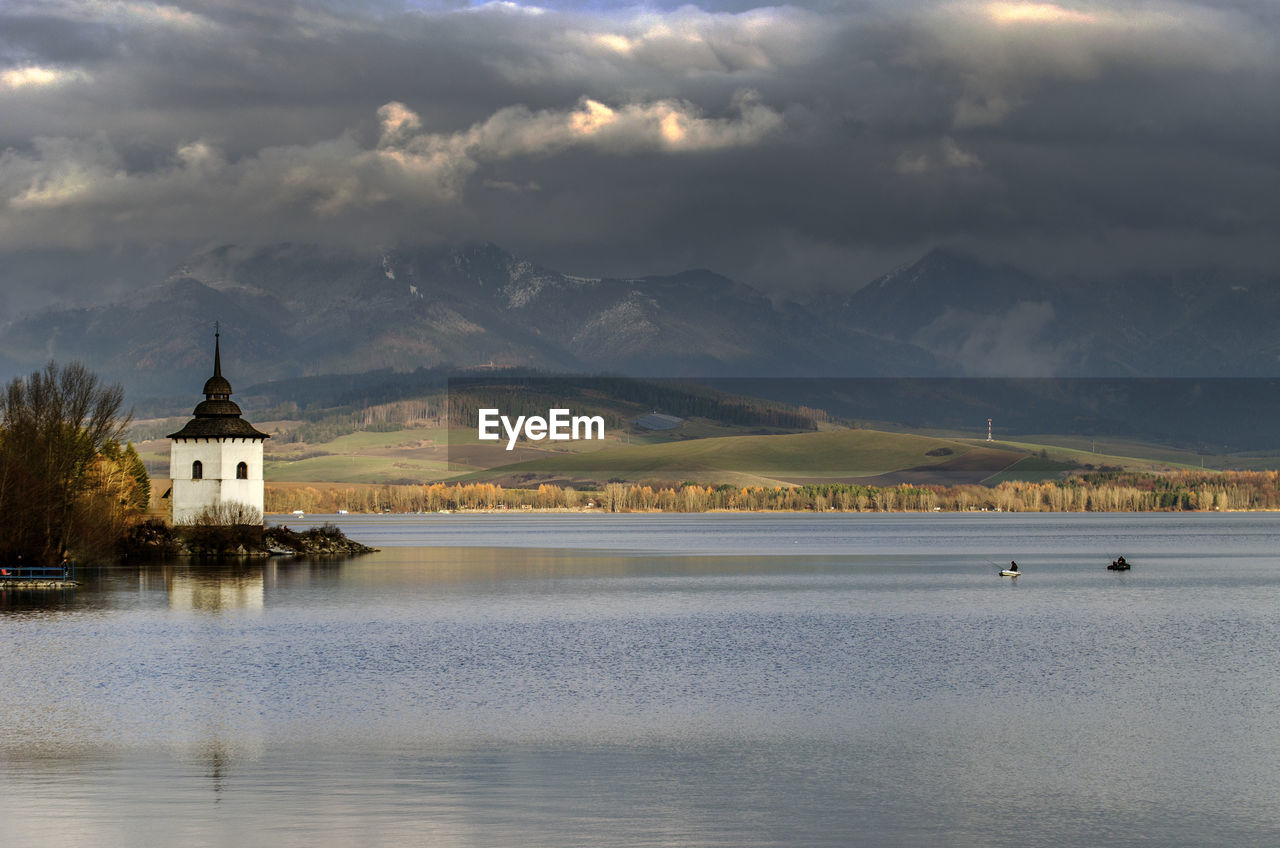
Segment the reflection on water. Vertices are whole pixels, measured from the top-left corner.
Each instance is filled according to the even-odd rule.
[[[260,573],[237,575],[219,575],[215,577],[169,574],[165,589],[169,597],[170,605],[175,609],[215,612],[226,609],[261,609],[263,605],[264,589],[264,576]]]
[[[216,800],[220,800],[224,787],[224,779],[229,770],[232,760],[231,754],[226,743],[218,739],[211,739],[204,746],[200,753],[199,758],[205,765],[207,778]]]
[[[393,547],[359,559],[171,563],[92,570],[72,595],[5,598],[0,614],[0,845],[988,845],[1265,844],[1280,830],[1280,681],[1273,670],[1280,651],[1280,516],[1184,524],[1131,516],[1124,521],[922,524],[914,519],[819,524],[820,543],[791,544],[798,525],[700,519],[660,525],[676,555],[643,554],[599,523],[559,523],[575,550],[482,546],[464,523],[450,523],[453,546]],[[1016,584],[996,578],[987,559],[1030,548],[1027,575]],[[1106,572],[1108,557],[1122,551],[1136,565],[1131,573]],[[751,549],[716,555],[736,538],[752,538]],[[938,528],[960,528],[962,544]]]
[[[82,591],[77,595],[68,593],[51,607],[67,607],[72,597],[79,604],[100,608],[115,606],[147,606],[161,598],[174,611],[195,611],[213,614],[232,611],[261,610],[272,592],[293,591],[302,586],[331,583],[342,571],[345,561],[336,559],[279,558],[275,559],[236,558],[224,560],[203,560],[183,559],[162,563],[148,563],[84,570]]]

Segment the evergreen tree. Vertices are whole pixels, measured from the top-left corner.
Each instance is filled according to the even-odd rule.
[[[140,510],[145,511],[149,508],[151,490],[149,476],[145,464],[137,452],[132,442],[129,442],[123,452],[124,465],[136,482],[135,494],[133,504]]]

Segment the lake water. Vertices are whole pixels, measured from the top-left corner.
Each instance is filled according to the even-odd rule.
[[[9,846],[1013,846],[1280,845],[1280,515],[933,515],[573,515],[341,516],[337,523],[382,552],[341,561],[123,566],[83,574],[75,592],[0,592],[0,845]],[[1011,558],[1026,568],[1016,583],[995,574]],[[1104,570],[1122,552],[1134,565],[1127,574]]]

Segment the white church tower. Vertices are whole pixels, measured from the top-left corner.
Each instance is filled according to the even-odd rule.
[[[233,388],[222,375],[220,365],[220,332],[215,332],[214,374],[204,385],[205,399],[194,408],[194,417],[181,430],[167,437],[172,440],[170,461],[172,521],[176,524],[189,520],[208,507],[239,504],[255,511],[260,521],[264,506],[263,453],[264,440],[270,437],[259,431],[241,417],[241,409],[229,399]]]

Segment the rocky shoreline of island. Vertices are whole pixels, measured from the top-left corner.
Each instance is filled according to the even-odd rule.
[[[249,557],[256,558],[302,556],[350,556],[371,553],[379,550],[349,538],[337,525],[327,524],[302,530],[295,530],[283,525],[173,526],[161,521],[148,521],[135,526],[125,546],[124,558],[147,559],[174,557]]]

